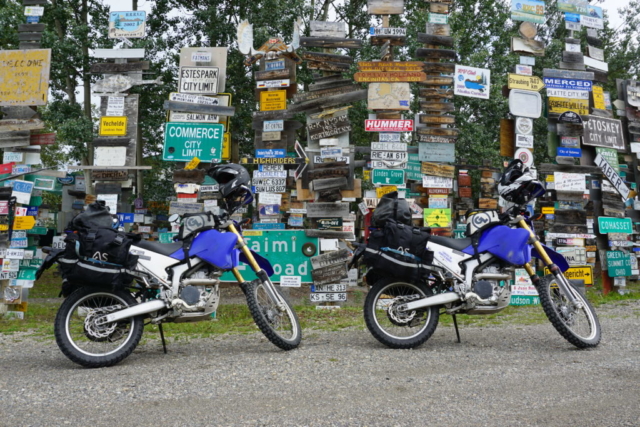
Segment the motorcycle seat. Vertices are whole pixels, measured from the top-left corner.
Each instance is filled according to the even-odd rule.
[[[135,244],[135,246],[158,253],[162,255],[169,256],[183,247],[182,242],[168,243],[169,244],[152,241],[141,240],[141,241]]]
[[[460,251],[472,245],[472,238],[459,239],[455,239],[446,237],[432,235],[430,238],[430,242],[444,246],[448,248]]]

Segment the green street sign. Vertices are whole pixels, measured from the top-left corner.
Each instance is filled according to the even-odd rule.
[[[45,227],[33,227],[32,229],[28,230],[27,229],[27,234],[45,235],[48,233],[48,229]]]
[[[27,280],[32,281],[36,280],[36,275],[37,269],[26,268],[25,269],[21,269],[19,270],[17,279],[20,280]]]
[[[224,128],[223,124],[168,122],[165,126],[164,144],[163,153],[163,160],[168,161],[190,161],[195,157],[206,163],[215,162],[220,162],[222,155],[222,147]]]
[[[631,264],[630,255],[625,253],[621,251],[607,251],[606,254],[608,275],[611,277],[622,277],[631,276],[632,272],[632,268]]]
[[[303,283],[312,282],[310,257],[314,256],[319,254],[319,239],[306,236],[304,230],[244,230],[243,234],[249,248],[268,260],[274,268],[274,275],[270,277],[273,282],[280,282],[280,276],[300,276]],[[245,280],[254,281],[257,277],[248,265],[241,263],[238,269]],[[230,271],[221,276],[222,281],[236,282],[235,278]]]
[[[599,231],[600,234],[615,233],[624,233],[631,234],[633,231],[632,219],[628,218],[620,218],[602,217],[598,217],[598,221]]]
[[[401,185],[405,183],[405,171],[400,169],[396,170],[388,169],[373,169],[371,175],[372,183],[382,185]]]
[[[173,238],[179,233],[165,232],[167,233],[159,233],[159,242],[162,243],[174,243],[174,242]]]

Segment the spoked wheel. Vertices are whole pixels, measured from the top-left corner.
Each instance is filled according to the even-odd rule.
[[[597,346],[601,338],[601,329],[598,318],[592,305],[573,285],[569,285],[572,293],[578,303],[578,307],[574,307],[563,293],[557,283],[555,276],[549,275],[542,280],[538,288],[541,304],[545,313],[557,331],[567,340],[578,348],[588,348]]]
[[[136,300],[126,291],[98,290],[96,288],[82,287],[69,296],[63,303],[57,313],[54,325],[54,330],[57,344],[63,353],[72,361],[86,367],[96,368],[115,365],[131,354],[139,342],[143,331],[143,317],[130,318],[115,322],[102,324],[98,321],[102,316],[128,307],[137,304]]]
[[[243,290],[246,296],[249,309],[256,324],[266,337],[275,345],[284,350],[290,350],[295,348],[300,344],[301,338],[301,328],[299,320],[295,312],[288,301],[281,297],[284,305],[283,310],[279,309],[277,304],[269,296],[264,286],[258,279],[252,282],[247,282],[243,284]],[[277,292],[274,286],[274,291]]]
[[[425,285],[406,282],[389,278],[384,278],[377,281],[370,290],[365,300],[364,309],[364,317],[367,328],[377,340],[391,348],[414,348],[424,343],[434,332],[437,326],[439,318],[439,310],[437,306],[430,307],[409,311],[400,311],[398,307],[408,302],[424,298],[433,295],[432,291]]]

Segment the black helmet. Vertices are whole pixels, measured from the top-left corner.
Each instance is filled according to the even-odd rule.
[[[526,204],[533,199],[542,196],[545,192],[544,186],[537,180],[533,176],[529,168],[525,167],[523,163],[520,159],[514,159],[506,168],[499,182],[498,189],[500,196],[508,202],[514,203],[520,205]]]
[[[219,190],[223,198],[236,197],[247,191],[249,189],[250,181],[250,176],[245,168],[237,164],[230,163],[217,165],[209,169],[207,173],[210,177],[217,181],[219,185]]]

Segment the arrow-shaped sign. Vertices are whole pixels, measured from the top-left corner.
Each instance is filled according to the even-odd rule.
[[[508,89],[518,89],[534,91],[539,91],[546,86],[543,81],[537,76],[530,76],[514,74],[509,73],[508,78]]]
[[[294,172],[294,179],[297,181],[308,166],[309,160],[308,156],[299,142],[300,141],[296,141],[295,146],[295,150],[299,157],[305,159],[305,161],[302,165],[301,163]]]
[[[620,176],[616,172],[613,168],[604,158],[601,154],[598,154],[594,161],[603,172],[606,177],[614,187],[625,200],[629,199],[631,197],[635,197],[636,193],[635,191],[631,191],[626,185]]]

